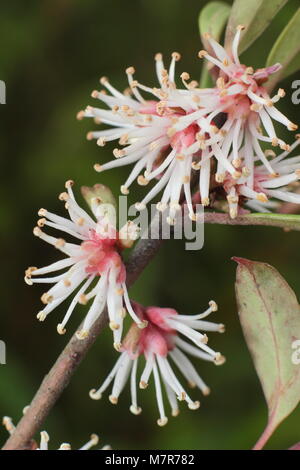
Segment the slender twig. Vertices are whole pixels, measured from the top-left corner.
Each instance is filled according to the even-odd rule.
[[[2,450],[21,449],[30,448],[30,441],[34,434],[40,429],[43,422],[69,382],[73,374],[90,348],[94,343],[101,331],[107,324],[107,314],[105,311],[91,328],[89,336],[83,340],[78,340],[75,335],[71,339],[59,357],[50,371],[45,377],[42,383],[25,414],[18,424],[14,432],[7,441]],[[162,241],[160,238],[160,224],[157,216],[152,223],[152,239],[143,239],[139,241],[133,250],[126,264],[127,272],[127,282],[128,286],[132,285],[160,248]],[[211,224],[242,225],[252,225],[271,226],[299,230],[298,221],[291,218],[289,221],[274,217],[270,219],[263,216],[244,215],[232,220],[227,214],[211,212],[206,212],[204,216],[204,222]]]
[[[300,230],[300,215],[271,214],[249,214],[240,216],[233,219],[229,217],[229,215],[223,213],[209,212],[204,213],[204,223],[215,224],[231,225],[250,226],[250,225],[257,226],[270,226],[282,228],[288,230]]]
[[[18,424],[15,430],[4,445],[3,450],[22,450],[31,448],[31,440],[35,433],[40,429],[43,422],[62,393],[69,383],[72,376],[86,354],[108,322],[107,317],[107,312],[105,311],[91,328],[89,336],[83,340],[78,340],[75,333],[63,351],[58,358],[50,371],[45,377],[26,412]],[[153,231],[157,233],[156,239],[148,239],[140,240],[133,249],[126,265],[127,273],[127,286],[132,285],[160,248],[162,241],[159,237],[159,220],[157,217],[153,222],[154,227]]]
[[[107,315],[105,311],[94,324],[90,331],[90,335],[85,340],[77,340],[75,333],[54,364],[50,371],[45,377],[26,412],[18,424],[15,430],[4,445],[3,450],[23,450],[31,448],[31,439],[41,426],[63,391],[68,385],[73,374],[88,351],[100,333],[107,323]]]

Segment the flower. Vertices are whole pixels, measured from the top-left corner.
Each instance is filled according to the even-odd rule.
[[[249,174],[245,183],[248,188],[253,189],[254,182],[255,162],[254,156],[257,156],[271,176],[276,174],[276,170],[271,162],[266,157],[261,147],[261,142],[269,143],[274,147],[278,146],[283,150],[288,151],[290,146],[277,136],[274,127],[273,121],[277,121],[292,131],[296,130],[298,126],[285,117],[275,106],[279,99],[286,95],[282,88],[271,98],[263,84],[271,74],[275,73],[281,68],[280,64],[256,70],[240,63],[238,55],[238,49],[241,32],[245,27],[239,25],[229,53],[208,34],[204,37],[212,51],[212,56],[206,50],[199,51],[199,57],[207,59],[211,65],[219,69],[219,77],[217,81],[217,87],[208,91],[211,97],[218,100],[218,104],[214,112],[206,117],[208,121],[218,112],[227,113],[225,122],[216,133],[205,140],[205,145],[209,147],[218,161],[216,179],[219,183],[224,180],[227,170],[224,160],[234,166],[238,172],[234,175],[237,180],[241,174],[240,168],[241,164],[240,151],[244,151],[244,161]],[[173,128],[178,129],[177,124]]]
[[[107,305],[110,326],[114,334],[114,344],[117,349],[121,340],[125,312],[124,304],[132,319],[137,322],[139,327],[146,326],[136,315],[131,307],[126,285],[126,270],[120,252],[125,247],[129,246],[137,235],[136,227],[130,222],[118,233],[103,212],[100,197],[90,197],[90,203],[92,211],[97,221],[95,221],[77,204],[72,189],[73,181],[67,181],[66,185],[67,191],[59,196],[60,200],[65,201],[70,220],[52,213],[45,209],[39,209],[39,215],[43,217],[38,221],[38,226],[34,228],[34,235],[49,243],[65,254],[66,258],[42,268],[30,267],[25,271],[25,282],[30,285],[37,283],[51,283],[55,285],[40,297],[46,307],[36,316],[41,322],[59,305],[77,290],[61,323],[57,325],[58,334],[64,334],[66,330],[66,325],[77,304],[87,304],[89,300],[93,299],[80,331],[77,332],[77,337],[81,339],[85,338],[93,324]],[[47,226],[68,234],[76,239],[77,243],[70,243],[61,238],[56,238],[45,233],[40,227]],[[63,270],[64,272],[53,277],[38,277],[42,275]],[[98,186],[96,185],[90,191],[92,196],[97,194]],[[125,236],[130,236],[131,240],[126,239]]]
[[[49,434],[45,431],[40,432],[40,443],[39,447],[34,448],[31,450],[48,450]],[[92,447],[97,445],[99,441],[99,438],[97,434],[92,434],[89,441],[84,445],[77,450],[88,450]],[[13,423],[11,418],[6,415],[3,419],[3,424],[11,436],[16,429]],[[68,443],[62,443],[58,450],[71,450],[71,445]],[[106,445],[100,450],[109,450],[112,448]]]
[[[168,420],[165,414],[161,384],[164,384],[166,392],[172,411],[172,416],[177,416],[179,412],[177,403],[177,399],[186,401],[189,408],[193,410],[199,408],[200,402],[192,400],[177,378],[169,362],[169,358],[172,359],[191,387],[198,387],[205,396],[210,390],[199,375],[185,353],[198,358],[218,364],[222,364],[225,359],[221,354],[211,349],[207,344],[208,337],[197,330],[224,332],[224,325],[202,320],[218,308],[215,302],[211,301],[208,308],[204,313],[195,315],[179,315],[174,309],[168,308],[149,307],[145,308],[136,303],[131,303],[138,317],[148,322],[146,329],[140,330],[133,323],[128,332],[121,347],[121,353],[112,371],[98,390],[92,389],[89,396],[93,399],[100,399],[103,393],[113,381],[112,394],[108,397],[112,404],[116,404],[130,374],[131,402],[130,411],[137,415],[142,411],[137,402],[137,373],[139,357],[144,355],[145,363],[139,382],[139,388],[146,389],[151,373],[153,373],[157,401],[160,417],[157,422],[159,426],[165,425]],[[178,335],[183,335],[197,346],[191,345]]]
[[[103,123],[113,127],[113,129],[89,132],[87,139],[97,139],[98,145],[103,146],[106,142],[116,140],[125,148],[115,148],[113,152],[116,159],[104,164],[95,164],[95,171],[102,171],[134,163],[134,167],[125,183],[121,187],[122,194],[128,194],[130,186],[136,178],[139,184],[145,186],[152,180],[158,180],[142,201],[136,204],[137,209],[141,210],[163,189],[163,194],[157,206],[159,211],[170,207],[168,222],[174,225],[176,212],[180,209],[180,197],[183,190],[191,219],[196,220],[191,197],[191,180],[194,174],[193,169],[200,169],[198,162],[202,153],[203,162],[200,174],[200,185],[203,205],[207,203],[208,195],[207,178],[210,172],[209,161],[210,151],[203,145],[203,136],[207,135],[206,130],[215,132],[216,126],[213,120],[214,111],[219,104],[219,96],[212,96],[205,90],[196,90],[197,82],[191,81],[188,73],[184,72],[180,75],[186,89],[177,89],[175,83],[175,65],[181,56],[174,51],[168,72],[165,68],[161,53],[155,56],[157,76],[160,88],[150,88],[133,79],[134,67],[129,67],[126,71],[133,97],[127,92],[121,93],[114,88],[105,76],[99,81],[112,95],[107,95],[105,91],[93,91],[91,96],[106,104],[111,110],[106,110],[89,106],[85,110],[78,113],[78,118],[91,117],[98,123]],[[235,175],[236,170],[230,162],[223,162],[227,169]],[[139,90],[151,95],[149,100],[144,99]],[[211,118],[208,126],[205,117],[208,113]],[[200,136],[202,125],[203,131]]]
[[[181,76],[185,89],[175,88],[175,64],[180,58],[179,53],[173,53],[169,71],[165,69],[161,54],[156,55],[156,70],[160,88],[151,88],[143,85],[133,78],[134,70],[132,66],[126,70],[133,98],[128,91],[121,93],[114,88],[105,77],[100,80],[110,93],[94,91],[92,97],[97,98],[106,104],[111,110],[89,107],[78,113],[78,118],[92,117],[97,121],[114,127],[111,129],[89,132],[88,139],[96,139],[101,147],[108,141],[119,139],[119,144],[126,146],[121,149],[117,148],[113,151],[116,160],[101,165],[96,163],[95,170],[100,171],[134,163],[134,167],[121,189],[122,194],[128,194],[130,186],[136,178],[139,184],[146,185],[153,179],[159,180],[136,207],[141,210],[163,189],[163,193],[157,205],[158,210],[164,210],[169,207],[168,223],[174,224],[176,212],[180,209],[181,192],[183,191],[191,219],[196,221],[191,194],[191,184],[196,178],[195,170],[199,170],[199,191],[202,205],[207,206],[210,202],[210,185],[213,177],[218,182],[223,182],[228,172],[232,179],[238,180],[247,173],[246,186],[253,190],[256,156],[261,161],[271,176],[276,175],[276,170],[266,156],[261,146],[261,142],[267,142],[274,147],[278,146],[285,151],[290,151],[290,146],[277,136],[272,121],[280,122],[290,130],[298,128],[275,107],[276,102],[286,94],[282,88],[271,98],[263,84],[270,75],[280,69],[280,64],[254,71],[252,67],[241,64],[238,55],[238,48],[241,32],[244,28],[239,25],[229,53],[208,34],[204,37],[213,54],[203,50],[198,53],[200,58],[205,57],[218,72],[217,86],[212,88],[199,89],[196,81],[190,81],[189,73],[183,72]],[[146,101],[139,91],[143,91],[153,96]],[[245,169],[242,175],[241,155],[243,151]]]
[[[289,153],[287,150],[276,157],[272,150],[267,150],[265,155],[275,157],[272,161],[272,166],[275,172],[275,175],[270,175],[264,165],[260,164],[254,166],[254,170],[253,185],[251,189],[247,183],[249,175],[247,167],[242,165],[245,161],[245,155],[241,159],[241,168],[242,176],[237,179],[233,179],[229,173],[226,173],[222,186],[226,190],[230,216],[233,218],[237,217],[239,206],[246,201],[246,205],[252,209],[261,212],[268,212],[273,208],[278,206],[278,202],[268,200],[272,198],[287,202],[300,203],[300,195],[291,191],[295,186],[299,188],[299,183],[295,183],[300,179],[300,156],[285,158]],[[300,135],[291,147],[292,151],[300,142]]]

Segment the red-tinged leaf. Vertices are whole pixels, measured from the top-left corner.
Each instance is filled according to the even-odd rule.
[[[298,442],[298,443],[289,448],[288,450],[300,450],[300,442]]]
[[[300,308],[294,292],[276,269],[266,263],[256,262],[241,258],[233,258],[238,264],[236,280],[236,295],[240,320],[246,341],[249,349],[259,378],[261,383],[268,407],[268,423],[264,432],[254,448],[261,449],[277,427],[296,407],[300,399],[300,364],[293,359],[295,351],[294,346],[296,341],[300,339]]]

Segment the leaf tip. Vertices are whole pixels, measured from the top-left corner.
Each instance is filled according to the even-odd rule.
[[[251,261],[247,259],[240,257],[233,256],[232,258],[231,256],[231,260],[235,261],[236,263],[240,265],[240,264],[245,266],[249,266],[251,263]]]

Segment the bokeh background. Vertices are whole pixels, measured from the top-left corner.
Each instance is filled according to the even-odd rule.
[[[63,215],[64,210],[57,198],[67,178],[75,179],[79,198],[79,186],[103,182],[117,192],[128,171],[128,167],[98,176],[92,168],[94,162],[110,159],[111,147],[101,149],[85,139],[85,133],[93,127],[92,121],[77,122],[75,118],[77,111],[92,103],[89,92],[99,87],[98,78],[106,74],[121,91],[126,85],[125,67],[134,64],[140,81],[155,85],[153,55],[160,50],[167,56],[173,51],[180,51],[183,56],[177,71],[189,71],[194,78],[199,78],[200,66],[197,51],[201,48],[197,24],[199,11],[206,2],[199,0],[61,0],[19,1],[1,3],[0,30],[0,78],[7,83],[7,104],[0,106],[1,185],[0,190],[1,266],[2,270],[1,295],[0,338],[7,343],[7,365],[0,365],[0,415],[10,415],[17,422],[24,406],[28,404],[40,383],[80,321],[83,311],[76,310],[65,337],[56,334],[56,325],[63,316],[65,305],[53,312],[43,325],[34,318],[41,307],[39,298],[43,288],[26,286],[23,281],[24,268],[30,265],[42,266],[55,260],[58,255],[46,244],[32,236],[38,209],[43,206]],[[109,443],[116,449],[246,449],[251,447],[263,430],[267,416],[263,395],[242,335],[235,304],[234,285],[236,265],[230,258],[234,255],[267,262],[275,266],[284,276],[299,296],[299,234],[274,228],[208,226],[205,231],[205,245],[202,250],[185,252],[183,241],[166,242],[158,255],[131,290],[131,296],[142,303],[173,307],[183,313],[203,311],[211,298],[218,302],[219,308],[213,319],[224,322],[228,326],[226,335],[211,335],[211,346],[227,355],[227,363],[219,368],[204,362],[196,366],[212,389],[212,395],[203,399],[201,409],[195,413],[182,406],[179,418],[171,418],[166,428],[156,426],[157,411],[153,388],[139,394],[143,412],[138,418],[130,414],[128,388],[116,408],[107,401],[108,393],[100,402],[88,399],[88,390],[101,383],[115,362],[117,355],[111,348],[111,335],[108,330],[102,335],[87,356],[43,426],[50,433],[53,449],[62,441],[71,441],[75,448],[86,441],[91,432],[99,433],[103,444]],[[248,65],[262,66],[272,44],[298,5],[298,0],[289,0],[272,25],[245,55]],[[282,424],[266,448],[286,448],[300,439],[299,408]],[[278,106],[295,122],[299,121],[299,108],[291,103],[291,82],[295,76],[281,84],[286,88],[287,96]],[[139,198],[139,188],[135,187],[130,195],[132,203]],[[7,433],[0,429],[0,441],[4,442]]]

